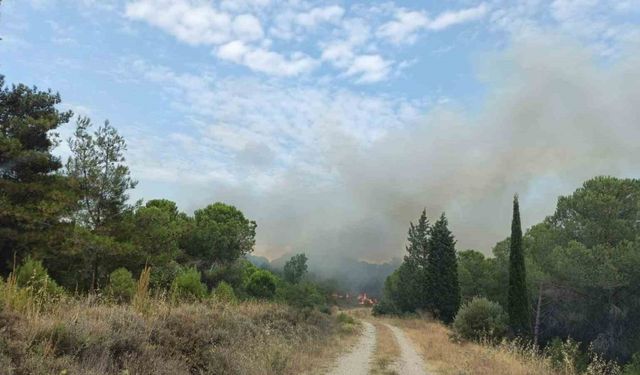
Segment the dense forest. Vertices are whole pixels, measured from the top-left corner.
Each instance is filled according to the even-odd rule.
[[[470,305],[470,309],[497,309],[494,316],[504,315],[510,334],[530,338],[543,347],[551,347],[566,339],[576,340],[584,352],[590,350],[623,363],[639,357],[640,345],[640,180],[609,177],[596,177],[586,182],[572,194],[558,198],[556,211],[542,222],[531,227],[522,235],[517,197],[514,202],[514,223],[511,236],[497,243],[493,249],[493,257],[485,257],[480,251],[466,250],[457,252],[457,277],[449,270],[449,289],[460,288],[460,303]],[[436,273],[428,266],[442,256],[439,222],[431,227],[424,211],[415,225],[411,223],[405,260],[398,270],[387,279],[384,300],[375,309],[380,313],[398,313],[425,310],[437,315],[445,311],[438,300],[448,295],[453,301],[458,297],[433,281],[434,274],[441,279],[444,266]],[[442,317],[446,322],[452,318],[448,312]]]

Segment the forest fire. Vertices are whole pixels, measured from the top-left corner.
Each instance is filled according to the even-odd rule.
[[[337,301],[343,301],[347,303],[347,304],[367,306],[372,306],[378,303],[378,300],[375,298],[369,297],[366,292],[362,292],[357,295],[346,293],[342,294],[337,292],[332,294],[333,299]]]

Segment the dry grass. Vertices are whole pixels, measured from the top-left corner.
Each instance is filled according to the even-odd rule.
[[[371,373],[374,375],[392,375],[397,373],[392,367],[399,357],[400,355],[400,349],[391,330],[379,320],[374,320],[370,322],[375,325],[377,333],[376,338],[376,349],[374,354]]]
[[[394,319],[393,323],[403,329],[410,340],[415,344],[418,351],[422,354],[434,374],[447,375],[554,375],[558,372],[552,370],[549,362],[535,353],[523,351],[515,346],[503,345],[494,347],[481,345],[473,343],[455,343],[449,339],[450,331],[444,326],[438,323],[417,319]]]
[[[80,300],[69,299],[52,304],[42,313],[25,315],[6,307],[0,311],[0,374],[172,374],[290,374],[313,373],[338,355],[342,347],[339,343],[348,343],[353,330],[342,330],[336,320],[328,315],[313,311],[301,312],[278,304],[251,302],[237,304],[205,303],[173,305],[162,300],[151,299],[143,314],[132,305],[110,305],[97,302],[93,297]]]

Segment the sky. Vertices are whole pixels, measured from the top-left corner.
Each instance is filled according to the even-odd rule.
[[[640,0],[543,0],[350,1],[268,0],[4,0],[0,6],[0,71],[9,83],[23,83],[60,92],[63,108],[92,118],[96,125],[108,119],[128,141],[127,161],[139,185],[131,194],[131,199],[171,198],[187,213],[219,200],[234,205],[259,224],[255,253],[272,258],[297,251],[319,257],[340,255],[380,262],[402,255],[408,226],[425,207],[432,222],[445,211],[459,250],[473,248],[488,254],[495,243],[509,235],[512,196],[519,193],[524,227],[535,224],[553,212],[558,195],[567,195],[595,175],[640,176]],[[55,152],[66,159],[69,149],[63,142]],[[72,133],[73,123],[60,130],[63,139]]]

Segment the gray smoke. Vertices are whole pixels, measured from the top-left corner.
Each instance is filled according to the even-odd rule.
[[[304,168],[288,170],[283,183],[259,193],[250,188],[216,186],[214,192],[209,187],[202,201],[189,203],[195,207],[217,199],[235,204],[259,223],[256,253],[274,258],[284,253],[305,251],[318,260],[342,254],[376,262],[402,255],[409,221],[416,219],[424,206],[433,221],[445,210],[458,243],[458,249],[474,248],[488,253],[494,243],[509,234],[512,194],[520,193],[524,226],[532,225],[553,212],[558,195],[570,193],[585,180],[597,175],[637,176],[640,171],[640,55],[632,53],[612,59],[602,60],[580,45],[545,35],[517,41],[508,50],[496,55],[484,57],[477,73],[487,87],[485,102],[477,112],[465,111],[450,105],[437,106],[416,123],[393,129],[380,139],[365,147],[328,125],[322,140],[326,145],[323,162],[330,175],[321,180]],[[261,164],[252,151],[261,151],[263,146],[253,145],[238,156],[246,164]]]

